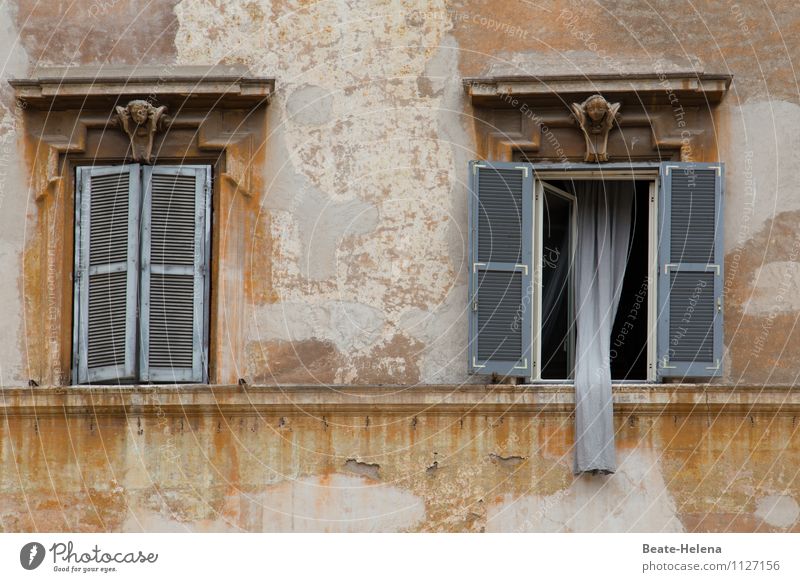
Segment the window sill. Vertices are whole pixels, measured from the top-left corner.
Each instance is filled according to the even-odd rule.
[[[0,408],[2,416],[96,416],[161,415],[184,416],[213,414],[252,415],[393,414],[398,415],[434,414],[459,415],[570,415],[574,408],[574,390],[570,385],[523,385],[318,386],[298,385],[271,386],[182,385],[92,386],[0,388]],[[770,386],[705,384],[624,384],[614,386],[615,411],[618,415],[711,414],[750,415],[754,414],[793,415],[800,413],[800,391],[789,385]]]

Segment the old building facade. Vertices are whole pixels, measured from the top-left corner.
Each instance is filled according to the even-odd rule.
[[[127,0],[88,1],[62,5],[18,0],[2,6],[4,68],[0,90],[1,301],[0,531],[800,531],[798,349],[798,191],[800,100],[794,69],[800,16],[790,1],[755,7],[743,2],[645,3],[434,1],[321,2],[165,0],[143,6]],[[535,224],[520,230],[531,255],[509,263],[531,280],[518,300],[521,344],[508,370],[479,352],[476,282],[483,267],[471,227],[482,219],[474,203],[481,166],[522,172],[534,206],[547,189],[565,191],[574,179],[635,181],[641,207],[640,278],[622,298],[620,309],[639,323],[638,358],[613,377],[618,471],[610,476],[572,476],[574,389],[546,370],[537,269],[547,261],[546,240]],[[717,249],[714,261],[681,261],[665,253],[663,217],[680,212],[669,175],[687,165],[711,178],[709,248]],[[687,357],[704,365],[682,368],[671,346],[681,319],[670,329],[667,276],[687,262],[709,274],[709,341]],[[104,248],[94,246],[93,225],[110,225]],[[93,285],[102,279],[109,304],[91,303]],[[115,313],[108,324],[91,319],[103,310]],[[681,298],[693,314],[700,298]],[[164,329],[182,330],[179,343]],[[687,218],[693,237],[701,226]]]

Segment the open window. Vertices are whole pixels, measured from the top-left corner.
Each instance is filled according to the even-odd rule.
[[[73,358],[74,381],[78,383],[119,382],[207,382],[210,235],[211,166],[147,166],[128,164],[115,166],[89,166],[76,168],[76,193]]]
[[[614,381],[652,381],[668,377],[708,378],[719,374],[722,349],[722,259],[721,236],[722,165],[693,163],[572,165],[472,162],[470,172],[472,197],[470,234],[471,245],[470,371],[552,382],[572,381],[575,362],[575,323],[580,308],[575,303],[575,254],[581,242],[576,225],[576,210],[586,185],[593,181],[610,192],[623,187],[633,193],[627,260],[611,336],[611,376]]]

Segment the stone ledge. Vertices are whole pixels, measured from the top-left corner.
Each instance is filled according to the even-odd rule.
[[[720,102],[730,87],[732,80],[732,75],[686,71],[660,74],[652,73],[576,75],[506,76],[497,76],[463,79],[465,90],[474,104],[483,105],[508,106],[509,97],[513,96],[527,103],[550,102],[563,104],[566,99],[581,99],[598,92],[609,99],[628,101],[640,104],[670,104],[670,95],[674,94],[681,103],[715,104]]]
[[[160,103],[169,103],[180,108],[199,106],[250,108],[269,101],[274,92],[275,82],[274,78],[252,77],[246,67],[231,65],[209,66],[122,67],[118,66],[45,67],[34,70],[32,77],[27,79],[10,79],[9,83],[16,91],[17,98],[29,108],[43,110],[105,107],[125,99],[154,97]]]
[[[411,386],[260,386],[155,385],[151,386],[98,386],[7,388],[0,389],[0,408],[2,416],[104,416],[151,415],[192,416],[213,414],[242,415],[400,414],[405,415],[432,414],[570,415],[574,407],[574,394],[571,386],[561,385],[433,385]],[[620,414],[655,415],[673,414],[692,415],[751,415],[758,414],[794,416],[800,413],[800,391],[791,386],[731,386],[698,384],[625,385],[614,386],[615,413]]]

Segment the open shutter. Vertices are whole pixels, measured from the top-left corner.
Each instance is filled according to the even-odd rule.
[[[531,165],[504,163],[470,162],[470,202],[470,307],[469,368],[472,373],[530,377],[532,373],[532,223],[533,177]]]
[[[206,166],[144,167],[144,199],[142,219],[142,265],[140,333],[140,374],[143,381],[158,382],[207,382],[206,349],[207,323],[206,310],[208,286],[210,167]]]
[[[722,225],[723,164],[669,162],[661,164],[661,183],[659,213],[658,329],[657,335],[658,371],[659,377],[712,377],[720,374],[723,344],[722,309],[723,266]]]
[[[138,164],[108,167],[81,167],[77,169],[75,280],[75,309],[74,361],[76,365],[76,379],[78,383],[129,381],[135,376],[136,314],[137,309],[140,195]]]

